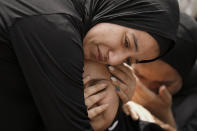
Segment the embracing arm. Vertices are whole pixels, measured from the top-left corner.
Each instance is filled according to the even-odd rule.
[[[55,15],[34,16],[20,20],[10,29],[10,36],[12,44],[20,65],[28,86],[29,87],[37,107],[40,113],[45,126],[47,130],[54,131],[63,131],[70,130],[87,131],[92,130],[91,126],[90,126],[86,108],[84,101],[84,89],[82,80],[83,66],[83,51],[80,36],[71,23],[66,15],[54,14]]]

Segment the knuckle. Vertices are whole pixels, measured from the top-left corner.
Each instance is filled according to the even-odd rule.
[[[89,91],[89,94],[92,94],[97,91],[96,90],[95,88],[91,88]]]
[[[129,93],[128,89],[130,88],[127,86],[120,86],[123,88],[121,88],[123,92],[126,92],[126,94]]]
[[[95,85],[95,89],[98,89],[102,87],[102,84],[100,83]]]
[[[98,108],[95,108],[94,110],[94,114],[98,114]]]
[[[87,107],[88,109],[89,107],[90,104],[89,103],[91,102],[87,101],[86,100],[85,104]]]
[[[95,97],[93,97],[89,99],[89,104],[93,105],[95,102],[96,102]]]
[[[90,119],[94,117],[95,116],[93,112],[91,110],[88,114],[88,116]]]
[[[85,93],[84,91],[84,95],[87,97],[90,96],[91,92],[90,94],[90,91],[86,91]]]
[[[95,96],[96,97],[92,97],[90,100],[92,103],[97,101],[97,97]]]

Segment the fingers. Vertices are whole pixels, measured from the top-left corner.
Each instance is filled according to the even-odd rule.
[[[126,90],[127,92],[127,88],[128,89],[126,85],[114,77],[111,77],[112,82],[115,87],[119,87],[121,89],[116,89],[119,91],[120,90],[125,92]]]
[[[120,90],[120,91],[117,92],[117,93],[122,101],[124,105],[126,103],[130,100],[127,95],[126,96],[124,92]]]
[[[109,105],[107,104],[103,104],[105,105],[98,106],[89,110],[88,111],[88,117],[91,119],[95,117],[106,110]]]
[[[129,76],[126,76],[128,75],[117,68],[111,66],[107,67],[109,68],[111,74],[115,76],[121,81],[125,84],[128,84],[129,79],[130,81]]]
[[[139,105],[135,108],[138,108],[136,109],[140,111],[137,111],[138,114],[141,120],[147,121],[150,122],[155,122],[153,117],[149,111],[148,111],[143,107]]]
[[[127,115],[130,115],[129,108],[127,104],[123,104],[122,108],[124,113]]]
[[[133,120],[138,120],[139,118],[139,117],[136,112],[132,109],[132,103],[128,102],[126,105],[129,111],[129,113],[130,115]]]
[[[103,99],[105,97],[106,93],[107,92],[102,92],[100,93],[99,93],[95,95],[93,95],[85,99],[85,103],[88,109],[90,108],[99,101]]]
[[[88,87],[84,89],[84,97],[86,98],[100,91],[101,91],[107,87],[107,84],[103,83],[99,84],[97,84],[93,86]]]
[[[118,69],[126,74],[127,74],[127,75],[130,79],[134,79],[134,75],[132,67],[124,63],[124,64],[116,66],[117,69],[118,67]]]
[[[84,86],[86,87],[87,83],[91,80],[89,74],[87,77],[86,75],[83,79]]]
[[[171,105],[172,101],[172,97],[169,91],[168,90],[165,86],[161,86],[159,89],[159,95],[164,102],[169,105]]]
[[[134,90],[130,90],[129,88],[131,88],[127,86],[114,77],[111,77],[113,85],[114,85],[117,91],[117,93],[121,99],[123,103],[127,103],[131,98],[132,94],[133,94]]]

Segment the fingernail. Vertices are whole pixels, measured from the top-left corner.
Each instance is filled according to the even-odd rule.
[[[118,80],[114,77],[111,77],[111,79],[114,83],[115,82]]]
[[[165,85],[163,85],[159,88],[161,88],[161,90],[165,90],[166,89]]]
[[[108,66],[108,67],[110,71],[114,71],[114,67],[110,66]]]

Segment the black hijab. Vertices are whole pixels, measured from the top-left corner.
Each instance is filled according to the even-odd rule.
[[[167,55],[162,58],[163,61],[167,63],[171,66],[176,69],[181,76],[184,82],[194,65],[195,61],[197,57],[197,24],[195,20],[191,17],[187,15],[182,13],[180,19],[179,29],[178,29],[176,45],[173,50],[170,51]]]
[[[177,0],[86,0],[86,10],[87,8],[85,20],[86,25],[86,31],[90,29],[93,26],[99,23],[104,22],[112,23],[144,31],[154,35],[153,37],[156,39],[159,45],[160,49],[160,55],[163,55],[173,44],[176,38],[176,34],[178,26],[179,16],[179,9]],[[162,38],[160,39],[167,39],[165,40],[169,43],[163,43],[159,41],[160,37]],[[145,62],[147,61],[142,61]]]

